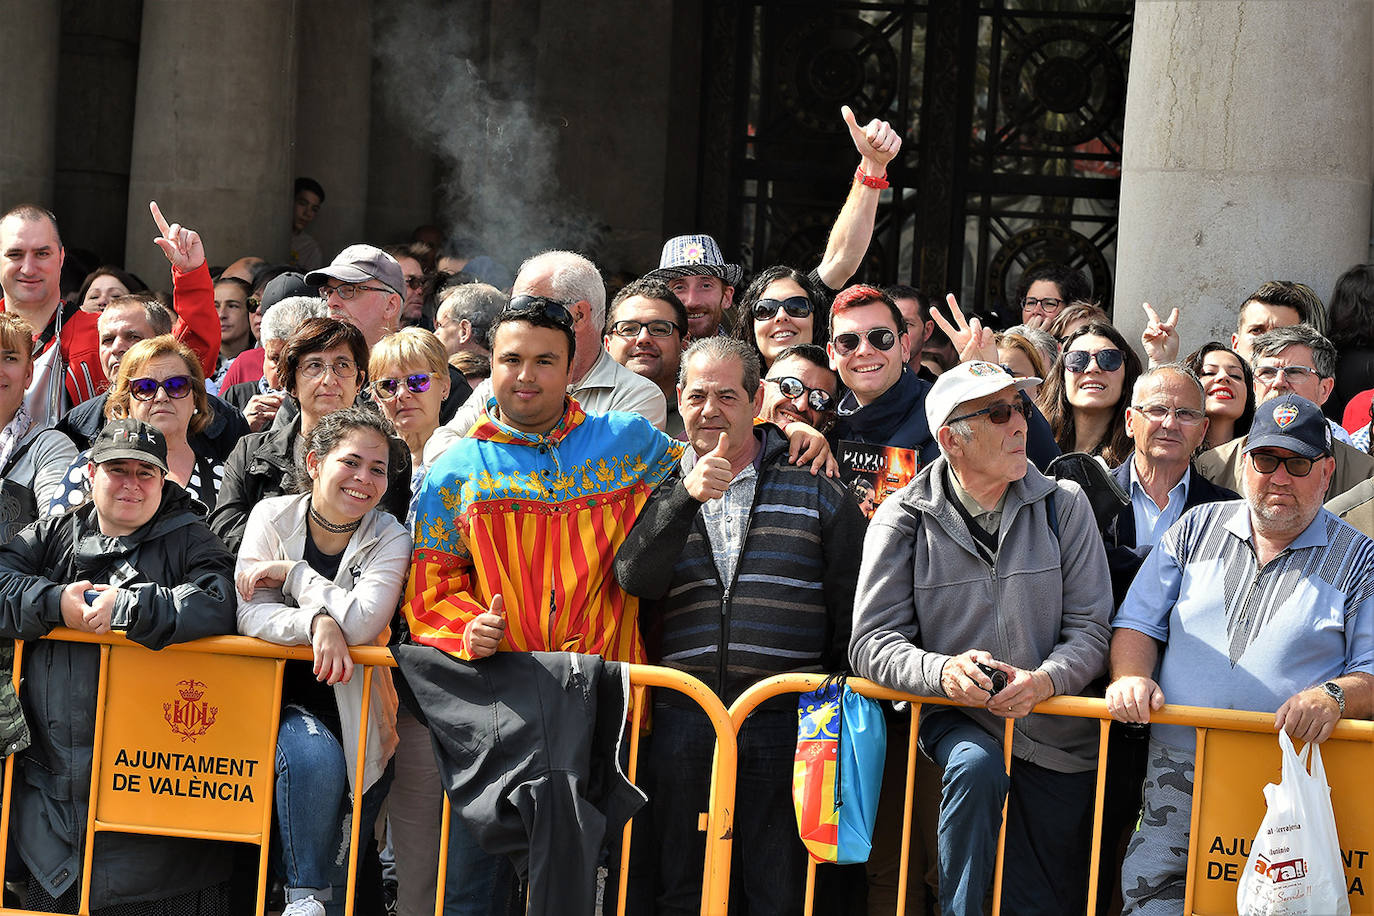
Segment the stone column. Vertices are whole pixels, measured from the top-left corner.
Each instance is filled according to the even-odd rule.
[[[20,203],[36,203],[46,207],[53,206],[61,3],[24,0],[0,0],[0,19],[7,37],[5,53],[0,53],[0,86],[7,86],[6,99],[0,106],[0,213]]]
[[[164,257],[151,240],[156,231],[146,205],[155,198],[166,216],[200,231],[211,265],[223,265],[246,254],[279,259],[287,251],[290,229],[296,87],[295,0],[144,0],[130,188],[126,264],[156,288],[168,270]]]
[[[317,240],[327,261],[346,245],[362,240],[367,202],[372,66],[370,54],[357,52],[372,46],[371,0],[299,0],[298,83],[296,114],[294,177],[304,175],[318,180],[326,191],[326,201],[306,232]]]
[[[1374,6],[1362,0],[1272,0],[1268,2],[1138,2],[1136,5],[1125,121],[1115,304],[1116,324],[1134,342],[1145,324],[1140,302],[1181,309],[1182,354],[1211,339],[1229,340],[1241,299],[1266,279],[1303,281],[1325,297],[1342,271],[1368,257],[1370,231],[1372,82]]]

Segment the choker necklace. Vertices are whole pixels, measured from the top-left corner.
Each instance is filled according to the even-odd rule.
[[[354,531],[359,528],[362,518],[343,525],[337,525],[328,521],[322,517],[312,505],[309,507],[309,518],[316,524],[326,531],[333,533],[348,533]]]

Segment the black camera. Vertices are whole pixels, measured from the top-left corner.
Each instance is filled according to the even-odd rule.
[[[992,680],[992,688],[989,692],[989,696],[994,696],[1006,687],[1008,682],[1006,672],[1001,669],[997,668],[981,663],[975,662],[978,668]]]

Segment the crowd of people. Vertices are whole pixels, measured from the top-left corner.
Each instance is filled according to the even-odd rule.
[[[766,266],[747,279],[708,234],[669,238],[657,266],[615,291],[582,254],[532,251],[515,272],[422,230],[408,245],[350,244],[327,263],[305,230],[326,199],[318,182],[297,181],[290,264],[246,256],[212,269],[198,233],[150,208],[171,273],[168,295],[109,265],[65,290],[57,216],[30,204],[0,216],[0,637],[28,641],[22,692],[0,677],[0,735],[14,766],[9,889],[27,909],[73,913],[80,897],[98,666],[96,647],[41,638],[56,627],[124,635],[147,648],[232,632],[312,650],[313,661],[286,663],[275,767],[273,866],[287,916],[342,914],[353,798],[389,912],[460,914],[594,911],[600,861],[617,877],[619,830],[633,814],[628,912],[699,913],[713,729],[703,710],[669,690],[655,691],[635,790],[621,775],[623,663],[663,664],[699,678],[727,704],[773,673],[850,671],[911,695],[955,700],[921,715],[908,907],[980,914],[990,890],[1006,802],[1005,911],[1056,914],[1084,911],[1088,894],[1127,913],[1181,913],[1194,762],[1192,730],[1147,724],[1164,702],[1265,711],[1300,741],[1325,741],[1340,718],[1374,716],[1374,459],[1369,452],[1374,376],[1374,267],[1353,267],[1326,305],[1305,285],[1273,280],[1238,298],[1235,334],[1179,355],[1184,306],[1148,318],[1138,346],[1118,331],[1078,270],[1043,264],[1020,279],[1021,324],[998,329],[913,287],[854,284],[900,134],[843,110],[860,165],[816,267]],[[796,702],[785,697],[762,704],[740,731],[732,893],[749,914],[801,913],[806,861],[791,802]],[[227,914],[242,905],[233,855],[214,842],[110,833],[96,847],[89,891],[99,916]],[[889,759],[872,859],[860,871],[830,873],[818,891],[830,912],[890,912],[897,896],[908,714],[888,707]],[[1097,725],[1033,712],[1046,698],[1103,696],[1113,717],[1102,882],[1089,889]],[[886,493],[840,464],[847,443],[910,452],[916,476]],[[391,645],[401,667],[375,671],[362,735],[363,692],[348,647]],[[565,695],[532,751],[522,704],[543,704],[551,681]],[[1005,720],[1017,720],[1008,775],[1001,744]],[[441,792],[457,814],[441,851]]]

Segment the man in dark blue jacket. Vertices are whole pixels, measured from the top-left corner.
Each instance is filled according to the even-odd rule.
[[[652,660],[702,679],[729,705],[756,680],[788,671],[828,672],[844,669],[864,523],[856,503],[839,482],[788,461],[788,440],[774,425],[753,423],[763,401],[758,358],[750,345],[727,337],[699,339],[686,353],[680,372],[679,405],[689,444],[680,472],[659,484],[616,556],[616,576],[627,591],[639,596]],[[750,716],[741,730],[732,883],[751,914],[800,913],[805,882],[805,852],[799,841],[790,793],[797,728],[796,700],[789,696],[763,705]],[[660,890],[655,913],[699,913],[703,843],[697,817],[706,807],[714,732],[708,719],[694,703],[680,704],[671,690],[656,694],[647,783],[658,842]]]
[[[903,314],[892,299],[876,287],[855,284],[837,295],[831,307],[831,338],[827,348],[832,366],[847,390],[837,407],[836,439],[915,450],[922,468],[937,458],[940,451],[926,420],[925,398],[932,385],[908,367],[913,344]],[[1036,409],[1028,419],[1027,456],[1042,471],[1059,452],[1048,424]]]
[[[1175,363],[1149,369],[1136,380],[1126,418],[1126,428],[1136,447],[1130,459],[1112,471],[1114,478],[1131,500],[1110,523],[1104,533],[1113,582],[1114,603],[1119,606],[1143,561],[1171,524],[1187,510],[1202,503],[1238,499],[1236,492],[1214,484],[1191,469],[1191,459],[1207,432],[1203,386],[1192,372]]]

